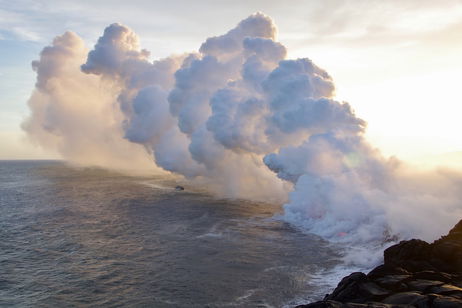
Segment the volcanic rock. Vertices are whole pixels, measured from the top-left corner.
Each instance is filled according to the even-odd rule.
[[[462,219],[448,234],[430,244],[424,241],[416,239],[401,242],[384,250],[384,264],[377,267],[367,274],[356,272],[344,277],[333,292],[325,297],[323,301],[297,306],[297,308],[358,308],[362,307],[379,308],[462,308]]]

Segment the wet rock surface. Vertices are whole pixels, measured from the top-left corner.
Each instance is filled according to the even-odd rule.
[[[358,308],[362,307],[377,308],[462,308],[462,219],[448,234],[430,244],[424,241],[416,239],[405,241],[390,247],[384,251],[384,264],[377,267],[367,274],[359,272],[353,273],[342,279],[335,290],[321,301],[305,305],[296,306],[299,308]]]

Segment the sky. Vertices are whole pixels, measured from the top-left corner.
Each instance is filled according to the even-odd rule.
[[[88,48],[92,48],[106,26],[115,22],[127,25],[139,35],[142,47],[150,51],[152,60],[175,54],[197,50],[207,37],[223,34],[252,13],[260,11],[272,17],[278,27],[278,40],[288,48],[288,58],[308,57],[332,76],[336,86],[336,99],[349,102],[359,116],[368,122],[367,139],[387,155],[396,155],[402,159],[413,160],[431,156],[446,158],[445,153],[462,152],[462,136],[460,76],[462,70],[462,1],[452,0],[430,1],[421,0],[387,1],[294,0],[288,1],[256,0],[162,1],[77,1],[12,1],[0,0],[0,159],[56,158],[58,154],[47,152],[28,143],[20,126],[29,113],[27,101],[34,87],[35,76],[30,63],[37,59],[42,48],[50,44],[54,37],[68,30],[74,31],[85,40]]]

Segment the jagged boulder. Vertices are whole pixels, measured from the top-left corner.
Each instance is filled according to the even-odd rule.
[[[396,245],[390,247],[384,251],[384,265],[392,267],[401,267],[409,271],[435,270],[435,269],[429,262],[431,254],[431,245],[425,241],[414,239],[407,241],[403,241]]]
[[[343,279],[342,280],[332,294],[326,296],[325,300],[334,300],[344,302],[348,302],[363,303],[369,301],[376,301],[381,299],[385,297],[391,293],[389,291],[381,287],[374,282],[367,278],[365,274],[360,272],[356,272],[351,274]]]

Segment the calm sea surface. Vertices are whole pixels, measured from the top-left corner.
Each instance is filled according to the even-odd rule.
[[[177,183],[171,179],[156,177],[132,177],[97,169],[76,169],[56,161],[0,161],[0,307],[279,307],[292,305],[300,301],[320,298],[329,288],[322,279],[322,275],[338,263],[332,248],[320,239],[300,232],[283,222],[272,217],[281,210],[279,206],[238,200],[221,200],[206,194],[189,190],[178,192],[173,189]]]

